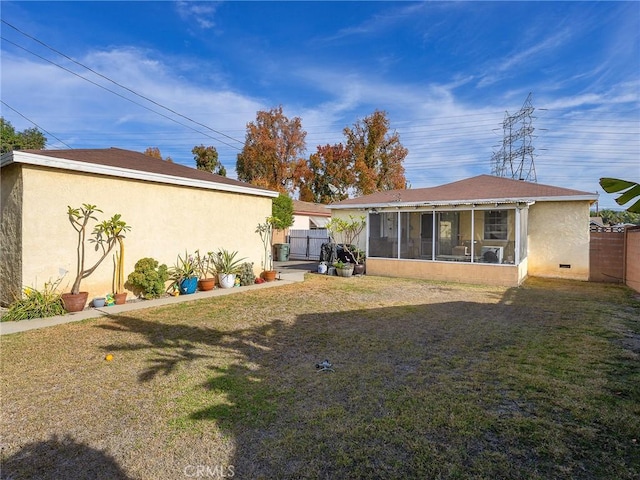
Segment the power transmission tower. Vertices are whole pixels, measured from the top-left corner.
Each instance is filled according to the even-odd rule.
[[[529,94],[522,107],[517,113],[510,115],[506,111],[503,123],[503,141],[500,150],[494,153],[491,160],[492,164],[492,174],[501,177],[509,177],[514,179],[537,182],[534,160],[533,133],[533,116],[534,108],[532,104],[532,93]]]

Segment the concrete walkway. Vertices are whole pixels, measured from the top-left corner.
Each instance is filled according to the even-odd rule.
[[[251,290],[277,287],[304,281],[304,275],[311,271],[312,264],[305,262],[275,262],[274,267],[278,273],[276,281],[235,288],[224,289],[218,288],[205,292],[199,292],[189,295],[182,295],[175,297],[165,297],[157,299],[129,302],[123,305],[116,305],[107,307],[86,309],[80,312],[46,318],[25,320],[14,322],[0,322],[0,335],[4,335],[16,333],[99,317],[118,314],[129,311],[173,304],[244,292]]]

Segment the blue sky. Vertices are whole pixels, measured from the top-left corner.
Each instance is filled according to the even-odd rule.
[[[491,157],[502,141],[504,113],[516,113],[532,92],[535,162],[538,182],[601,193],[600,208],[615,208],[614,196],[602,192],[597,181],[602,176],[640,179],[640,2],[98,2],[2,2],[1,84],[2,115],[19,130],[37,125],[49,137],[48,148],[100,148],[115,147],[143,151],[152,145],[177,162],[194,167],[192,147],[201,144],[215,146],[230,176],[234,176],[235,159],[243,144],[247,122],[254,121],[257,111],[282,106],[287,117],[299,116],[307,136],[307,156],[320,145],[342,142],[344,129],[377,110],[384,110],[409,154],[405,162],[406,176],[413,188],[432,186],[491,171]]]

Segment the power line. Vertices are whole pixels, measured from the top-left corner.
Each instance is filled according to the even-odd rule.
[[[71,74],[123,99],[165,118],[171,121],[210,138],[226,145],[232,148],[240,150],[239,148],[222,141],[204,132],[197,130],[190,126],[180,122],[162,113],[152,109],[123,95],[93,81],[56,63],[21,46],[3,37],[0,37],[3,40],[37,57]]]
[[[224,133],[214,129],[208,126],[159,103],[150,98],[139,93],[123,85],[100,73],[50,46],[44,42],[26,33],[4,20],[1,20],[3,23],[29,38],[78,65],[86,69],[104,79],[155,105],[198,125],[203,127],[217,134],[244,145],[244,142],[230,136]]]
[[[4,106],[5,106],[19,115],[26,120],[34,125],[40,130],[44,132],[54,138],[59,142],[66,146],[67,148],[72,149],[74,148],[70,146],[66,143],[50,132],[49,132],[27,117],[14,108],[9,105],[5,102],[1,100],[0,101]]]
[[[194,128],[158,111],[154,110],[119,93],[114,91],[64,67],[21,46],[9,40],[4,37],[0,37],[3,40],[49,63],[71,74],[123,99],[160,116],[168,120],[214,140],[236,150],[240,150],[239,146],[232,145],[208,134]]]

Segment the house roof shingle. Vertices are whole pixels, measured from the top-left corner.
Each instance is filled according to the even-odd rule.
[[[302,215],[317,216],[325,216],[330,217],[331,213],[327,206],[323,204],[319,204],[297,200],[293,200],[293,206],[294,214]]]
[[[277,196],[277,192],[273,192],[244,182],[149,156],[138,152],[111,147],[107,149],[32,150],[13,151],[14,161],[29,163],[27,159],[40,158],[44,157],[42,164],[47,165],[46,158],[59,159],[72,167],[76,167],[80,171],[91,171],[91,166],[98,167],[101,174],[117,174],[114,176],[127,177],[126,173],[138,172],[142,174],[139,178],[154,181],[166,181],[172,184],[171,179],[181,179],[185,185],[191,182],[198,186],[233,190],[239,189],[248,193],[252,191],[259,195],[265,193],[269,196]],[[55,163],[49,166],[61,168],[59,164]]]
[[[434,187],[384,191],[375,193],[357,198],[349,199],[329,205],[328,208],[378,207],[391,206],[404,206],[434,204],[494,203],[510,203],[520,201],[529,201],[542,200],[552,201],[567,200],[586,200],[595,201],[598,197],[597,193],[593,193],[488,175],[480,175],[474,177]]]

